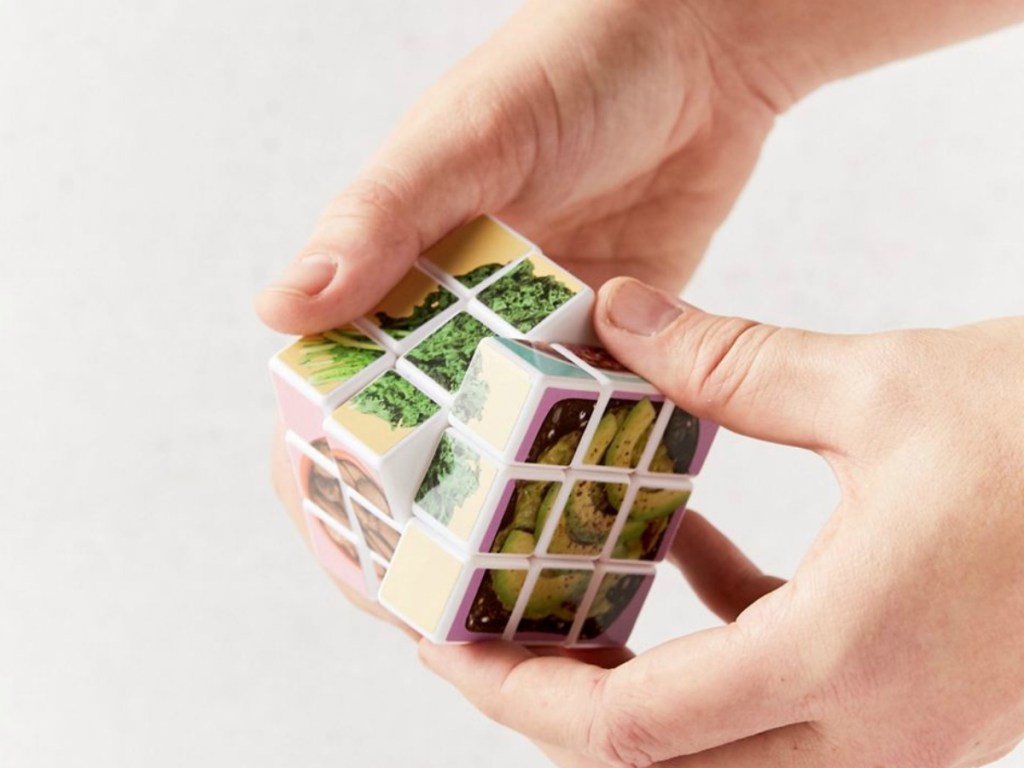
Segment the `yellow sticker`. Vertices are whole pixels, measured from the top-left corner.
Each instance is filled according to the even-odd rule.
[[[531,383],[530,375],[501,351],[499,346],[485,340],[478,348],[453,407],[453,414],[464,422],[468,428],[500,452],[505,451],[521,415],[530,393]]]
[[[380,590],[380,599],[430,635],[435,632],[451,594],[457,584],[462,568],[460,561],[441,547],[415,525],[409,525],[398,546]]]
[[[531,251],[533,247],[529,241],[515,235],[489,218],[482,216],[450,233],[426,252],[424,257],[470,289],[499,269]]]
[[[401,339],[417,330],[457,301],[455,295],[441,286],[432,278],[413,268],[402,279],[367,316],[368,320],[396,339]]]
[[[321,393],[329,393],[386,354],[383,348],[360,332],[350,327],[319,334],[303,337],[279,353],[276,358]]]

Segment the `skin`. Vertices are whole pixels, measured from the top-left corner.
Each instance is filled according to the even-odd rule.
[[[530,3],[496,36],[428,91],[365,170],[329,207],[309,242],[283,276],[257,299],[257,309],[269,326],[297,334],[339,325],[371,308],[422,250],[457,225],[487,211],[503,217],[600,290],[594,326],[611,353],[664,390],[679,406],[743,434],[814,451],[832,467],[842,492],[840,504],[789,584],[764,575],[698,514],[688,515],[671,558],[724,625],[669,642],[635,658],[626,650],[592,653],[536,651],[505,643],[437,647],[421,641],[420,657],[489,716],[529,736],[560,766],[961,767],[985,765],[1011,750],[1024,736],[1024,445],[1019,416],[1024,411],[1024,318],[1006,318],[961,328],[846,337],[822,335],[709,314],[675,300],[750,174],[775,115],[828,81],[1024,18],[1021,0],[908,0],[599,2]],[[273,472],[279,493],[293,515],[299,514],[281,439],[276,440]],[[377,616],[383,611],[348,594]]]

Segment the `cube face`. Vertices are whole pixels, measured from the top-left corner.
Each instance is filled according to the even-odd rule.
[[[668,404],[662,394],[593,344],[591,290],[502,223],[483,216],[450,234],[424,254],[406,276],[370,312],[347,327],[300,339],[270,361],[308,532],[315,554],[332,576],[377,601],[436,643],[500,638],[531,643],[576,646],[622,645],[627,638],[654,576],[654,564],[665,557],[684,514],[695,474],[707,452],[715,427]]]

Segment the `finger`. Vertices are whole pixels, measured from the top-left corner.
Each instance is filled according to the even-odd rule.
[[[870,337],[835,336],[775,327],[739,318],[713,316],[635,280],[618,278],[603,286],[595,314],[596,329],[607,348],[627,366],[649,379],[688,412],[712,419],[735,431],[765,440],[816,449],[836,449],[837,425],[846,414],[862,412],[867,385],[865,361]]]
[[[759,733],[812,719],[812,694],[795,643],[788,640],[782,627],[756,628],[733,624],[669,642],[609,671],[561,656],[541,657],[509,643],[491,643],[469,646],[437,646],[421,642],[420,655],[426,664],[456,687],[486,715],[534,739],[615,765],[647,764],[686,754],[693,754]]]
[[[658,764],[659,768],[822,768],[842,768],[846,764],[838,756],[831,754],[819,732],[810,724],[798,724],[763,733],[697,754],[671,759]]]
[[[687,510],[669,553],[669,558],[682,572],[702,602],[723,621],[732,622],[752,604],[765,595],[786,584],[784,579],[765,574],[730,540],[701,515],[693,510]]]
[[[482,213],[500,211],[514,197],[528,172],[534,134],[529,113],[502,103],[486,74],[464,75],[466,63],[438,84],[401,124],[393,137],[352,185],[335,198],[318,223],[310,239],[281,277],[257,297],[256,309],[267,325],[286,333],[310,333],[341,325],[369,311],[409,268],[418,255],[452,229]]]

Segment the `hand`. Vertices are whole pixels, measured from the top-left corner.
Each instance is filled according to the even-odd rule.
[[[1003,319],[951,330],[923,330],[864,336],[827,336],[709,315],[633,281],[614,281],[602,290],[595,319],[603,343],[625,363],[653,381],[684,408],[749,436],[813,450],[829,463],[841,487],[842,502],[789,583],[777,587],[699,521],[680,534],[675,551],[695,555],[687,572],[701,596],[730,624],[671,641],[609,670],[564,655],[542,656],[508,643],[440,647],[421,642],[421,657],[490,716],[547,745],[562,765],[711,767],[946,768],[984,765],[1011,751],[1024,735],[1024,436],[1020,421],[1024,410],[1024,318]],[[697,530],[697,543],[687,547],[686,537]]]
[[[372,308],[424,249],[452,229],[482,213],[494,213],[521,230],[572,271],[595,286],[616,275],[629,274],[676,290],[683,285],[749,176],[777,110],[789,105],[785,98],[766,97],[779,89],[761,82],[769,70],[741,65],[739,49],[709,30],[690,3],[671,0],[644,2],[572,0],[553,3],[530,2],[498,35],[455,68],[426,94],[367,168],[327,209],[312,237],[285,275],[257,299],[261,317],[276,330],[294,333],[316,332],[342,324]]]

